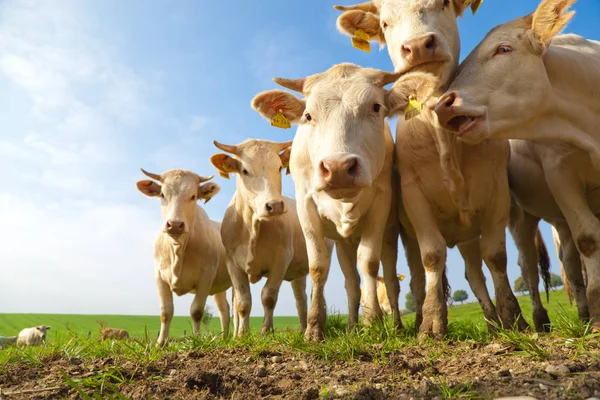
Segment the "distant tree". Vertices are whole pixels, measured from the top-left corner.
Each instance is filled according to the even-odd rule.
[[[515,280],[514,283],[514,291],[518,293],[524,293],[529,291],[528,287],[526,285],[522,276],[521,276]]]
[[[466,300],[468,299],[468,293],[464,290],[456,290],[453,295],[452,297],[455,302],[460,302],[461,304]]]
[[[405,301],[406,299],[405,303],[406,309],[407,309],[412,312],[416,311],[415,310],[415,307],[414,298],[411,291],[406,294]]]
[[[554,273],[551,273],[550,283],[550,287],[552,288],[556,288],[564,285],[561,277],[558,275]]]

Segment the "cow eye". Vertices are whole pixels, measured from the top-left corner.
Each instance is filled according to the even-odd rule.
[[[196,201],[196,197],[197,199],[196,195],[192,195],[191,200],[192,201]]]
[[[444,7],[445,7],[449,6],[450,2],[450,0],[444,0]]]
[[[380,111],[381,105],[377,103],[376,102],[373,106],[373,110],[376,114],[377,113]]]
[[[511,53],[513,50],[511,46],[504,44],[500,44],[502,45],[499,45],[496,51],[495,55]]]
[[[387,28],[388,26],[388,24],[384,21],[382,21],[381,25],[383,29]]]
[[[307,114],[306,112],[305,117],[307,121],[311,121],[312,120],[312,116],[308,113]]]
[[[281,172],[283,168],[283,166],[280,166],[279,168],[279,172]]]
[[[164,193],[161,192],[160,195],[160,197],[164,199],[165,198]]]
[[[247,175],[249,174],[247,170],[246,169],[242,169],[243,176],[244,175],[248,176]]]

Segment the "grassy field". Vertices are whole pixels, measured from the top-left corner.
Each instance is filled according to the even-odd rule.
[[[0,336],[9,336],[16,335],[23,328],[43,324],[53,326],[48,337],[53,338],[58,332],[71,332],[80,336],[87,335],[90,331],[93,338],[99,337],[99,321],[105,321],[108,327],[112,327],[129,330],[130,335],[140,337],[145,336],[147,330],[149,336],[156,337],[160,328],[160,320],[158,316],[95,315],[55,314],[0,314]],[[485,327],[480,306],[476,301],[462,305],[457,305],[449,309],[449,321],[463,324],[472,324],[483,328]],[[561,289],[557,291],[551,291],[550,300],[546,307],[552,320],[556,318],[559,312],[570,310],[567,297]],[[178,337],[192,332],[190,317],[179,316],[174,318],[171,328],[171,336]],[[299,324],[296,316],[274,317],[275,329],[280,330],[297,329]],[[517,297],[526,318],[531,324],[531,303],[528,295]],[[208,324],[202,327],[215,334],[220,331],[220,324],[218,314],[208,320]],[[251,331],[259,331],[262,324],[262,317],[251,317]],[[414,315],[408,314],[402,320],[410,324],[414,322]]]
[[[241,339],[213,335],[207,332],[198,337],[190,337],[189,318],[176,318],[174,336],[179,336],[187,329],[188,335],[161,348],[155,344],[158,317],[5,314],[0,316],[0,334],[13,334],[21,327],[42,323],[54,326],[46,345],[22,349],[12,346],[0,351],[0,395],[12,399],[47,398],[120,398],[142,399],[151,398],[285,398],[426,399],[491,399],[502,396],[529,395],[539,399],[588,398],[600,394],[600,359],[599,334],[592,333],[590,327],[579,320],[562,291],[553,291],[548,306],[554,329],[548,334],[499,330],[495,335],[488,333],[477,302],[450,307],[447,340],[418,339],[414,332],[414,315],[403,317],[406,330],[396,332],[389,320],[369,326],[358,326],[350,332],[345,329],[345,316],[332,313],[328,319],[323,343],[306,342],[296,327],[296,317],[276,317],[276,334],[262,336],[257,334],[262,318],[252,318],[252,333]],[[128,341],[100,341],[87,339],[87,331],[98,332],[97,320],[107,321],[109,326],[128,329],[135,338]],[[531,313],[528,296],[520,296],[519,301],[528,320]],[[218,317],[213,317],[209,324],[210,331],[218,329]],[[563,369],[559,375],[549,370],[549,366]]]

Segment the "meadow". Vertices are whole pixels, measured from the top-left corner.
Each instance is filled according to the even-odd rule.
[[[562,291],[552,291],[547,305],[554,328],[550,334],[498,330],[495,334],[488,333],[478,303],[452,306],[449,310],[449,331],[446,340],[418,339],[414,332],[414,315],[403,316],[405,330],[396,332],[388,320],[372,326],[359,326],[349,332],[345,329],[345,316],[332,312],[327,322],[325,342],[319,343],[306,342],[296,328],[296,317],[279,317],[275,319],[276,334],[258,336],[261,317],[252,318],[252,333],[243,339],[227,338],[209,333],[218,331],[218,317],[212,317],[199,337],[182,336],[184,330],[190,332],[189,318],[178,316],[174,322],[173,339],[163,349],[154,344],[160,319],[152,316],[47,315],[0,314],[0,334],[12,334],[20,327],[38,323],[51,324],[53,328],[45,345],[23,349],[12,346],[0,351],[0,398],[215,398],[346,398],[367,399],[396,398],[416,399],[463,398],[477,399],[511,395],[529,395],[539,399],[586,398],[600,394],[600,357],[597,334],[579,320]],[[95,321],[105,321],[111,326],[128,329],[134,338],[128,341],[98,341],[99,324]],[[526,318],[531,316],[529,296],[520,296],[519,300]]]

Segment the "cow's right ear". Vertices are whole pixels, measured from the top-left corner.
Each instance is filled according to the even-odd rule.
[[[378,16],[372,13],[359,10],[352,10],[350,11],[346,11],[339,16],[337,20],[337,24],[338,30],[342,33],[354,37],[356,31],[361,30],[369,36],[371,41],[376,41],[382,44],[386,44],[384,34],[380,24],[380,20]]]
[[[304,99],[300,99],[288,92],[277,89],[276,89],[258,93],[251,101],[251,107],[261,115],[271,121],[280,110],[290,123],[297,123],[303,115],[306,105]]]
[[[228,155],[223,153],[219,153],[214,155],[210,157],[210,161],[214,167],[218,170],[220,175],[225,178],[229,180],[229,173],[239,173],[241,169],[241,165],[240,161],[233,158]]]
[[[150,180],[141,180],[136,183],[137,189],[146,196],[151,197],[156,197],[160,196],[161,190],[161,185],[160,185],[154,181]]]

